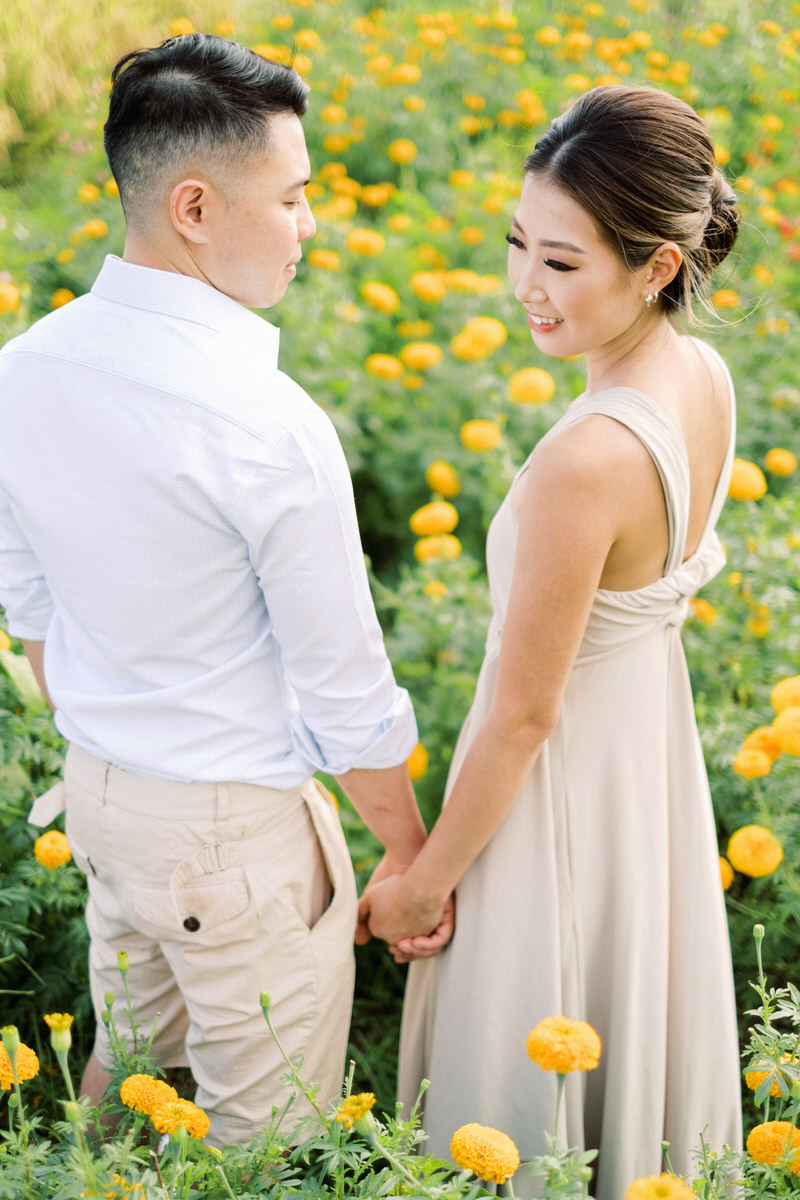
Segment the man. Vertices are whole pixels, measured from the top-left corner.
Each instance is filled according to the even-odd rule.
[[[96,1103],[108,1081],[108,1033],[99,1017],[107,989],[121,994],[116,955],[127,952],[134,1019],[147,1030],[157,1018],[154,1054],[162,1066],[190,1065],[218,1146],[256,1133],[282,1098],[283,1063],[268,1036],[257,1001],[262,988],[272,993],[272,1019],[289,1055],[331,1100],[340,1089],[351,1003],[356,899],[349,857],[331,799],[311,778],[319,769],[333,774],[386,851],[378,878],[405,869],[426,837],[404,763],[417,738],[409,697],[395,685],[369,592],[344,456],[329,419],[277,366],[278,331],[248,309],[272,307],[283,296],[315,226],[304,193],[311,172],[302,127],[308,88],[295,72],[223,39],[196,34],[127,55],[114,68],[105,146],[127,218],[123,258],[108,257],[90,293],[42,320],[0,353],[0,594],[11,632],[21,637],[69,746],[64,777],[68,839],[89,884],[90,980],[99,1029],[82,1088]],[[46,825],[61,806],[48,793],[31,815]]]

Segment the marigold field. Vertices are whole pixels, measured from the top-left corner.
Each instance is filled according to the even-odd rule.
[[[583,386],[582,362],[538,358],[505,275],[505,233],[519,193],[522,161],[548,123],[576,95],[598,82],[654,83],[700,109],[713,133],[718,163],[738,194],[743,215],[739,242],[714,279],[696,329],[726,356],[738,394],[737,460],[720,527],[728,566],[692,603],[683,632],[715,809],[744,1040],[753,1003],[753,924],[766,926],[763,956],[770,977],[800,981],[800,471],[800,3],[769,0],[612,0],[608,2],[481,0],[445,9],[402,1],[371,9],[355,0],[141,0],[4,0],[0,16],[0,344],[24,330],[32,321],[88,290],[104,256],[123,249],[123,215],[101,146],[109,75],[116,58],[131,48],[197,29],[236,39],[269,57],[292,63],[312,86],[305,126],[312,166],[309,194],[318,228],[284,302],[265,315],[281,328],[281,364],[333,418],[349,460],[374,595],[396,676],[414,698],[421,740],[409,763],[427,822],[438,812],[449,760],[478,675],[489,610],[483,546],[489,520],[522,460]],[[0,1025],[14,1025],[43,1062],[51,1061],[43,1012],[74,1013],[72,1065],[78,1072],[94,1034],[86,983],[83,881],[62,841],[26,825],[30,801],[58,778],[64,748],[15,643],[0,632]],[[377,1094],[377,1110],[393,1111],[396,1043],[403,974],[381,947],[360,947],[351,1051],[358,1067],[354,1086]],[[376,861],[377,847],[343,797],[338,798],[360,883]],[[28,1106],[59,1114],[58,1069],[53,1065],[25,1084]],[[763,1121],[743,1080],[748,1129]]]

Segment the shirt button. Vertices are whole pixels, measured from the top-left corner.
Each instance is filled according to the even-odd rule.
[[[195,916],[189,916],[183,920],[183,925],[186,930],[190,932],[196,932],[200,927],[200,920]]]

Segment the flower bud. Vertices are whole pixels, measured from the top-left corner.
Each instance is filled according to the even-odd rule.
[[[262,991],[260,994],[260,1006],[265,1015],[269,1012],[271,1005],[271,993],[268,991]]]
[[[20,1039],[17,1027],[12,1025],[2,1027],[2,1043],[12,1063],[20,1045]]]
[[[107,990],[104,995],[104,1003],[107,1009],[111,1009],[113,1005],[115,997],[113,990]]]
[[[764,925],[759,923],[754,925],[753,930],[753,935],[756,943],[760,943],[763,939],[765,935],[765,930]]]
[[[128,972],[130,963],[129,962],[129,957],[127,953],[123,951],[119,951],[117,955],[117,963],[118,969],[123,976]]]
[[[66,1120],[73,1124],[81,1124],[81,1114],[80,1105],[74,1101],[66,1101],[64,1107]]]

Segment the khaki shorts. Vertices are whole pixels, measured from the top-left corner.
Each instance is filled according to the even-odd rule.
[[[318,1100],[323,1106],[341,1093],[353,989],[356,892],[349,854],[334,805],[314,779],[289,792],[240,783],[190,784],[150,780],[110,767],[71,744],[65,764],[66,832],[76,863],[87,876],[91,991],[98,1022],[95,1052],[103,1066],[111,1067],[108,1033],[101,1019],[106,991],[113,991],[116,1028],[131,1033],[117,954],[123,950],[129,957],[128,983],[134,1017],[145,1040],[156,1022],[152,1053],[160,1066],[190,1066],[197,1085],[196,1101],[210,1117],[209,1143],[219,1145],[248,1140],[268,1124],[273,1105],[283,1105],[290,1094],[280,1077],[287,1069],[267,1029],[259,1004],[261,991],[272,993],[271,1020],[291,1061],[303,1059],[302,1078],[321,1084]],[[292,1111],[306,1113],[301,1096]]]

